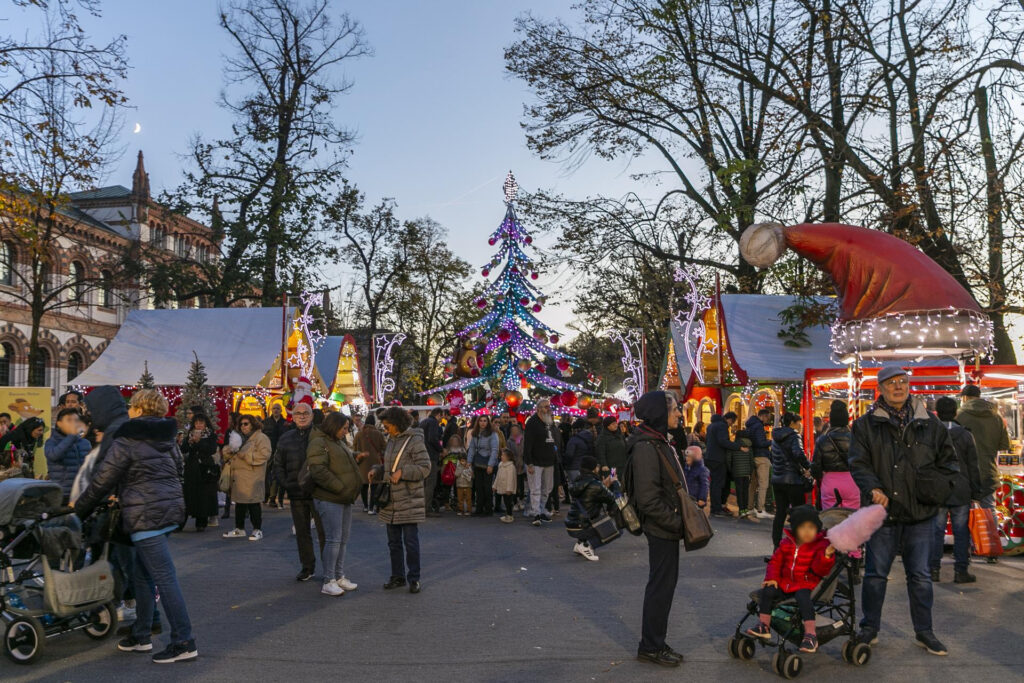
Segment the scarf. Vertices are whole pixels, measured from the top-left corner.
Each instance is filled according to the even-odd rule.
[[[884,410],[891,418],[895,420],[901,431],[909,425],[913,418],[913,410],[912,401],[908,398],[901,409],[896,409],[885,402],[884,398],[880,397],[872,407],[872,411],[877,408]]]

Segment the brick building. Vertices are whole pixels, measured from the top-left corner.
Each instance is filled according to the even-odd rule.
[[[101,283],[78,291],[71,287],[66,303],[44,315],[40,336],[41,356],[31,368],[28,362],[31,327],[30,308],[17,296],[24,283],[15,269],[30,269],[30,256],[11,230],[11,225],[0,216],[0,386],[50,386],[57,392],[98,357],[113,337],[130,308],[177,307],[198,307],[204,304],[199,300],[176,301],[172,293],[155,294],[146,283],[126,282],[117,273],[117,262],[141,239],[151,248],[167,250],[168,255],[204,262],[220,257],[218,247],[211,239],[210,229],[192,220],[172,213],[151,198],[149,179],[140,150],[131,188],[116,185],[71,194],[69,204],[60,211],[61,233],[51,246],[51,264],[45,277],[54,281],[88,281]]]

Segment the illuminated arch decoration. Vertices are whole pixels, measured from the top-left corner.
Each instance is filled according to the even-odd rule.
[[[646,391],[646,376],[644,360],[645,355],[644,346],[643,329],[633,328],[623,332],[613,331],[608,335],[612,340],[617,341],[622,345],[623,353],[621,360],[626,377],[623,383],[623,387],[630,397],[631,402],[635,403]]]
[[[377,404],[382,404],[387,395],[395,390],[396,384],[392,375],[394,368],[393,350],[397,346],[401,345],[407,337],[403,332],[393,334],[378,334],[373,336],[374,387],[374,397]]]

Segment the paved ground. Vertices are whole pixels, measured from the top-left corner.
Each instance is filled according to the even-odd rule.
[[[158,675],[166,681],[308,681],[340,677],[363,682],[414,679],[425,681],[668,680],[682,674],[710,680],[751,681],[779,680],[770,671],[770,653],[762,649],[751,663],[729,659],[724,642],[743,611],[746,593],[760,581],[764,567],[761,556],[769,545],[767,525],[725,520],[710,547],[683,558],[680,586],[673,610],[670,642],[687,656],[687,663],[674,673],[634,661],[646,565],[646,548],[641,538],[626,537],[602,550],[600,563],[590,564],[570,553],[570,542],[559,522],[538,531],[519,518],[515,524],[449,516],[430,520],[421,529],[424,559],[424,591],[419,595],[383,592],[380,586],[389,574],[383,530],[375,518],[359,514],[354,526],[347,573],[361,588],[341,598],[321,597],[316,581],[297,585],[294,544],[288,512],[265,512],[266,540],[223,540],[214,528],[201,535],[189,531],[173,537],[173,550],[192,616],[200,653],[199,661],[156,668],[146,657],[118,653],[112,640],[98,644],[72,633],[49,641],[42,661],[26,669],[0,658],[0,679],[7,681],[130,681]],[[1024,662],[1020,648],[1024,631],[1024,558],[1011,558],[995,566],[975,565],[980,583],[962,590],[950,581],[936,587],[936,630],[951,648],[950,658],[931,657],[913,645],[900,564],[895,567],[880,645],[865,670],[857,670],[839,660],[837,643],[805,659],[804,679],[826,676],[831,683],[873,676],[907,683],[935,679],[985,681],[1021,680]],[[952,565],[944,565],[944,579],[952,579]]]

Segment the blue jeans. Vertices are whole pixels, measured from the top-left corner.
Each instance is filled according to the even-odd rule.
[[[135,588],[134,579],[136,562],[134,546],[130,546],[117,543],[110,543],[108,557],[119,583],[121,593],[116,597],[120,600],[135,600]],[[152,618],[152,624],[160,624],[160,609],[154,606]],[[150,577],[148,583],[149,593],[155,595],[155,585]]]
[[[906,576],[911,616],[915,632],[932,631],[932,620],[933,588],[930,576],[929,560],[934,537],[934,518],[911,524],[897,523],[881,527],[867,543],[865,570],[862,591],[863,618],[860,627],[880,630],[881,614],[886,592],[888,576],[897,552],[901,552]]]
[[[345,505],[317,499],[314,502],[324,531],[325,541],[322,552],[322,563],[324,570],[324,582],[344,578],[344,564],[346,548],[350,536],[352,521],[352,505]]]
[[[174,564],[169,552],[167,534],[136,541],[134,545],[136,557],[133,575],[137,614],[137,619],[132,629],[132,634],[139,642],[150,642],[155,604],[154,585],[158,588],[171,629],[171,643],[183,643],[193,638],[191,625],[183,595],[177,580]]]
[[[391,562],[391,577],[406,578],[409,582],[420,581],[420,549],[417,524],[402,524],[398,525],[388,524],[386,529]]]
[[[954,546],[955,571],[959,573],[966,572],[968,568],[971,542],[971,536],[969,528],[969,516],[970,504],[945,508],[940,508],[935,520],[934,538],[930,561],[931,569],[939,569],[943,552],[947,513],[951,520],[954,540]]]

